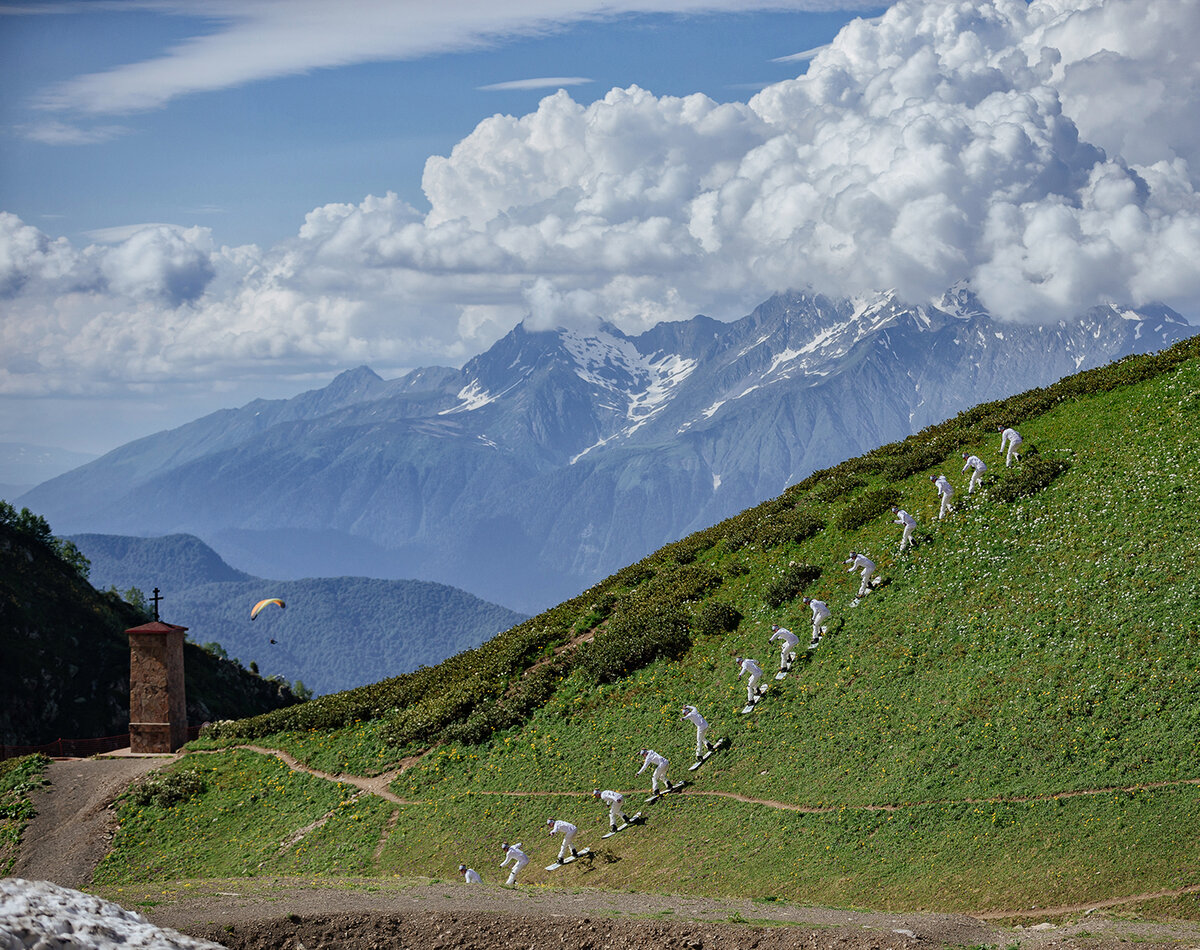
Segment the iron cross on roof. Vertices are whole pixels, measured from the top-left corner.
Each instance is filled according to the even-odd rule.
[[[154,620],[159,622],[159,603],[163,598],[161,597],[159,588],[155,587],[153,590],[153,595],[151,598],[154,608]]]

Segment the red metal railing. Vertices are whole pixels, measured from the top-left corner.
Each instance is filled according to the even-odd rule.
[[[0,744],[0,760],[25,755],[40,753],[53,757],[85,757],[109,752],[128,747],[130,743],[130,735],[126,733],[122,735],[88,739],[72,739],[60,738],[52,742],[40,745],[12,745]],[[198,737],[201,726],[188,726],[188,741]]]

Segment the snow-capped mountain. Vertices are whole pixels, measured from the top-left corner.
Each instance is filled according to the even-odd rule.
[[[1068,323],[1038,326],[998,323],[965,288],[955,288],[936,303],[910,307],[890,294],[839,300],[803,293],[776,295],[741,320],[726,324],[701,316],[629,336],[604,323],[594,331],[533,331],[522,324],[460,370],[430,367],[387,382],[365,367],[344,373],[324,389],[279,401],[257,401],[130,444],[29,492],[20,502],[45,515],[59,533],[196,534],[245,571],[272,577],[356,574],[437,580],[528,612],[551,604],[662,545],[774,495],[809,473],[948,417],[968,406],[1021,391],[1133,352],[1156,351],[1196,331],[1168,307],[1095,309]]]

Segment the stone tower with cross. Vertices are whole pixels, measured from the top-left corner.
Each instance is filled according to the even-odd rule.
[[[158,617],[159,589],[155,587],[153,599],[155,618],[152,622],[128,629],[131,656],[130,679],[130,751],[136,753],[167,753],[175,751],[187,741],[187,718],[184,673],[183,644],[186,627],[161,622]]]

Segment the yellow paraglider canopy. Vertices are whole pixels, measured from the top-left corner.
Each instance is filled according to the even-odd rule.
[[[251,613],[251,620],[254,620],[257,616],[266,606],[274,604],[283,610],[286,606],[283,600],[278,598],[268,598],[260,601],[253,606]]]

